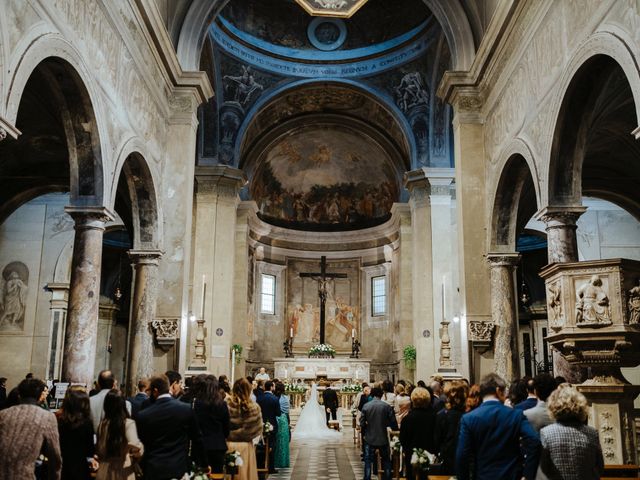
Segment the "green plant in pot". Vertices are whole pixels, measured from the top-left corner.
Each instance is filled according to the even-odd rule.
[[[416,350],[415,346],[411,345],[406,345],[403,350],[403,358],[405,366],[407,369],[411,370],[415,369],[416,363]]]

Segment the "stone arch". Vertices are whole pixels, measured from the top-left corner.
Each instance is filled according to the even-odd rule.
[[[218,13],[222,10],[229,0],[194,0],[185,17],[179,37],[177,49],[178,58],[183,70],[188,71],[199,70],[200,56],[208,28]],[[452,68],[456,70],[469,70],[476,52],[471,27],[465,12],[459,2],[442,2],[434,0],[424,0],[425,5],[429,8],[441,25],[451,49],[453,59]]]
[[[71,204],[79,206],[102,206],[104,198],[103,137],[100,132],[104,131],[98,98],[91,80],[91,76],[78,51],[58,34],[43,34],[34,39],[22,54],[14,69],[15,73],[9,83],[9,93],[6,106],[6,114],[9,122],[16,123],[21,100],[27,83],[36,69],[40,70],[49,78],[53,93],[62,110],[63,120],[69,155]]]
[[[117,189],[122,176],[124,176],[131,205],[133,232],[133,249],[138,250],[159,250],[162,237],[161,230],[162,226],[157,187],[157,177],[144,156],[141,143],[136,137],[125,142],[120,151],[112,184],[109,204],[111,208],[115,207]]]
[[[576,109],[571,107],[580,107],[582,112],[592,108],[597,99],[584,93],[580,94],[580,87],[584,88],[584,82],[589,81],[595,82],[592,73],[596,72],[608,63],[621,69],[630,88],[634,104],[636,127],[640,118],[640,70],[636,56],[626,42],[619,36],[610,32],[600,31],[591,36],[579,46],[569,62],[560,80],[554,102],[555,110],[551,113],[556,122],[550,132],[549,159],[543,174],[546,179],[546,188],[541,192],[545,203],[549,205],[566,206],[581,204],[583,155],[586,144],[589,124],[584,119],[572,118]],[[592,90],[597,90],[603,85],[593,85]],[[628,131],[630,140],[633,131]],[[568,130],[576,133],[567,135]]]
[[[522,231],[528,221],[538,209],[540,198],[540,192],[536,169],[532,154],[526,143],[519,139],[512,142],[502,155],[500,174],[493,198],[493,206],[491,216],[491,233],[490,243],[492,252],[514,252],[516,248],[517,237],[518,231]]]
[[[349,79],[332,79],[326,80],[304,79],[282,85],[262,95],[259,99],[246,114],[237,134],[234,155],[238,166],[242,163],[242,154],[248,147],[249,130],[260,121],[259,116],[286,95],[299,89],[310,88],[316,85],[320,85],[324,87],[333,86],[337,88],[349,88],[371,101],[389,114],[401,131],[403,145],[398,145],[399,149],[406,157],[406,168],[411,170],[417,161],[417,150],[414,135],[407,119],[398,108],[392,99],[380,92],[374,90],[370,87]],[[252,135],[255,137],[260,135]]]

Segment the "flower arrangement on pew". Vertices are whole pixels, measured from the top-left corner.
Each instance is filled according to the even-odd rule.
[[[238,468],[243,465],[243,460],[240,454],[240,452],[236,451],[231,451],[226,453],[225,458],[225,469],[227,474],[238,474]]]

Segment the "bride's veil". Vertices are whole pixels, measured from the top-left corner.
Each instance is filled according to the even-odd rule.
[[[318,401],[318,391],[316,383],[313,383],[310,392],[309,398],[301,412],[294,430],[293,435],[293,439],[341,439],[340,433],[328,428],[326,424],[326,419],[324,411]]]

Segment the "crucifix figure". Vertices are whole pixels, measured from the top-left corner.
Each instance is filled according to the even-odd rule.
[[[325,319],[326,315],[325,310],[327,295],[327,283],[329,279],[342,278],[348,278],[347,274],[341,273],[326,273],[326,256],[321,256],[321,268],[319,273],[300,273],[300,278],[311,278],[319,282],[318,289],[318,295],[320,299],[320,344],[325,344]]]

